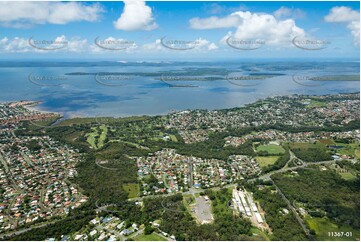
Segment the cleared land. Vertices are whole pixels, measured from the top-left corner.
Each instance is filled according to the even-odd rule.
[[[257,156],[256,159],[257,162],[259,163],[260,167],[265,167],[269,165],[273,165],[277,160],[280,157],[278,156]]]
[[[213,220],[211,202],[209,201],[205,201],[204,197],[199,197],[195,199],[197,200],[196,201],[195,214],[198,220],[201,224],[206,223],[211,223]]]
[[[292,149],[303,149],[320,148],[325,148],[325,145],[321,143],[320,142],[315,144],[311,143],[299,142],[295,142],[297,143],[290,143],[291,150]]]
[[[323,144],[329,145],[334,144],[334,141],[330,139],[322,139],[317,141]]]
[[[128,197],[131,198],[138,197],[139,195],[139,185],[135,183],[127,183],[129,184],[124,184],[123,187],[124,190],[129,193]]]

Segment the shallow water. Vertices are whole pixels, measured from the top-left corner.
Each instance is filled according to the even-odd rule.
[[[67,117],[82,116],[121,116],[165,114],[171,111],[189,109],[217,109],[241,106],[269,96],[295,94],[330,94],[354,92],[359,92],[359,62],[264,62],[260,63],[252,62],[195,63],[179,62],[145,63],[90,62],[0,62],[0,101],[35,100],[43,101],[38,109],[60,113]],[[265,76],[265,78],[234,79],[230,78],[233,74],[245,76]],[[326,76],[338,76],[331,80],[313,81],[309,77]],[[357,76],[358,82],[341,76]],[[73,75],[79,72],[83,75]]]

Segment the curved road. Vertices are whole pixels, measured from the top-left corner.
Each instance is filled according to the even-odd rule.
[[[332,164],[336,162],[336,160],[323,161],[317,162],[306,162],[298,158],[290,151],[290,158],[287,162],[285,166],[278,170],[272,171],[259,177],[247,180],[250,182],[252,182],[258,179],[263,180],[271,180],[271,176],[274,174],[281,173],[294,170],[301,168],[304,168],[311,165],[330,164]],[[288,167],[289,162],[293,160],[294,159],[296,159],[302,162],[302,165],[293,167]]]

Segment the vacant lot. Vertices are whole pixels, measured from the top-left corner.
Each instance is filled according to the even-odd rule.
[[[333,140],[329,139],[322,139],[317,141],[319,141],[319,142],[323,144],[330,145],[335,143]]]
[[[326,146],[324,144],[320,143],[314,143],[316,144],[310,143],[300,142],[298,143],[290,143],[290,148],[293,149],[303,149],[320,148],[325,148]]]
[[[269,165],[273,165],[277,160],[280,157],[278,156],[257,156],[256,159],[257,162],[259,163],[260,167],[264,167]]]
[[[196,203],[195,214],[197,218],[197,219],[201,224],[205,223],[209,223],[213,221],[211,202],[209,201],[205,201],[204,197],[200,197],[196,198]]]

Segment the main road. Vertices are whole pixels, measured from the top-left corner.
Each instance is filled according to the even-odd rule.
[[[312,165],[319,165],[332,164],[336,162],[336,160],[332,160],[315,162],[306,162],[296,157],[293,153],[294,152],[289,151],[290,153],[290,158],[287,162],[285,166],[278,170],[272,171],[259,177],[247,180],[250,182],[252,182],[258,179],[263,180],[270,180],[272,175],[279,173],[296,170],[300,168],[305,168]],[[288,167],[288,165],[293,159],[297,159],[297,160],[301,161],[302,165],[293,167]]]

